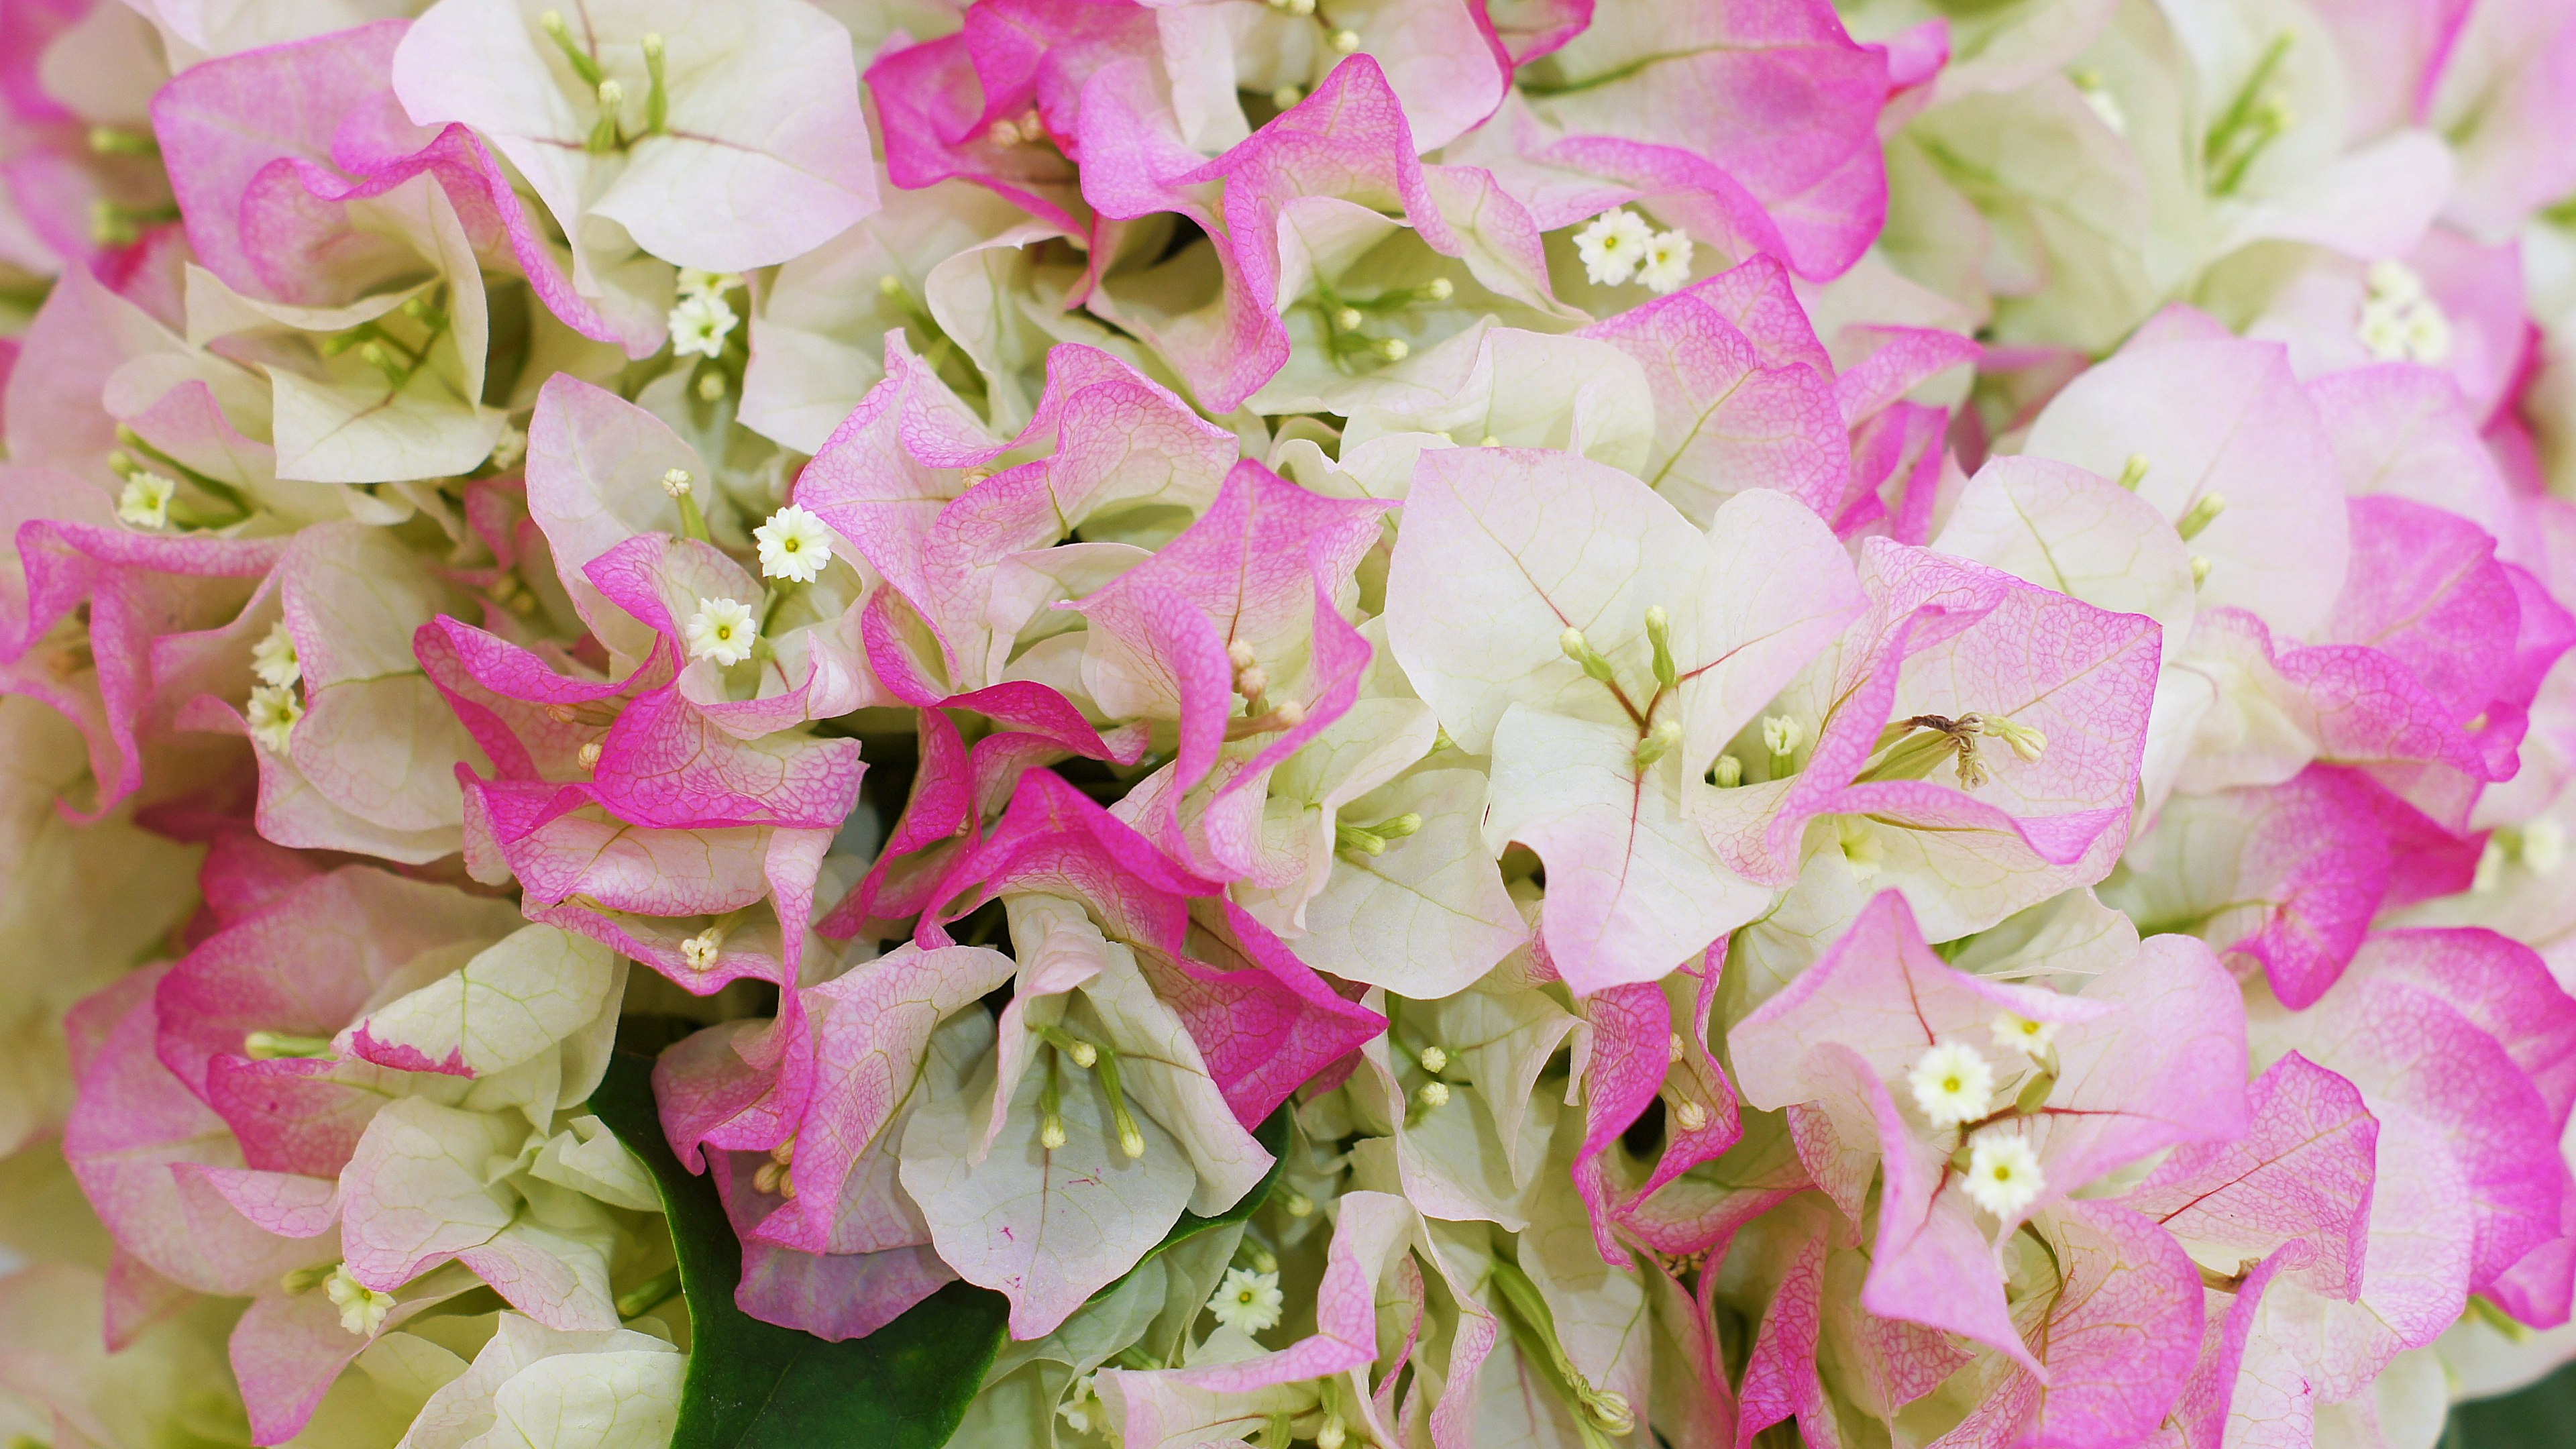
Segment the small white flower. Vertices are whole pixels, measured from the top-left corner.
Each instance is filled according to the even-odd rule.
[[[2404,263],[2395,259],[2381,259],[2371,263],[2366,272],[2366,285],[2374,298],[2402,307],[2425,296],[2426,292],[2420,275]]]
[[[296,683],[300,677],[300,659],[292,636],[281,619],[252,648],[253,671],[265,684],[282,687]]]
[[[1777,715],[1765,717],[1762,726],[1762,736],[1767,749],[1774,756],[1792,755],[1804,740],[1803,724],[1793,716]]]
[[[119,498],[117,512],[120,519],[140,527],[159,529],[169,526],[168,510],[178,488],[176,481],[161,474],[138,470],[127,477]]]
[[[1451,1098],[1450,1088],[1444,1082],[1433,1080],[1424,1084],[1417,1092],[1417,1099],[1424,1108],[1436,1109],[1447,1105]]]
[[[249,697],[246,713],[250,730],[254,739],[274,753],[283,754],[288,751],[292,731],[303,712],[303,706],[291,686],[274,685],[254,688]]]
[[[373,1290],[356,1281],[342,1263],[323,1284],[327,1295],[340,1312],[340,1325],[349,1333],[364,1338],[373,1338],[397,1302],[392,1295]]]
[[[715,297],[743,285],[743,279],[739,274],[710,272],[693,268],[680,268],[677,281],[680,296],[684,298],[699,297]]]
[[[702,973],[713,969],[717,965],[725,933],[719,926],[711,925],[703,931],[682,941],[680,949],[686,964],[693,970]]]
[[[820,518],[792,502],[779,510],[753,531],[764,576],[807,584],[817,579],[832,559],[830,535]]]
[[[492,465],[497,471],[506,472],[518,466],[525,457],[528,439],[525,430],[513,424],[504,422],[489,458]]]
[[[1055,1411],[1076,1434],[1087,1434],[1097,1426],[1105,1430],[1107,1425],[1097,1393],[1097,1371],[1080,1375],[1070,1386]]]
[[[1656,234],[1648,243],[1639,269],[1638,280],[1658,295],[1668,294],[1688,283],[1693,250],[1692,240],[1678,229]]]
[[[2408,309],[2405,324],[2406,354],[2409,359],[2423,365],[2437,365],[2447,360],[2452,349],[2452,332],[2446,316],[2437,305],[2426,299],[2418,302]]]
[[[1999,1127],[1979,1133],[1971,1142],[1971,1157],[1964,1190],[1977,1205],[2000,1219],[2019,1214],[2038,1198],[2045,1188],[2045,1179],[2035,1153],[2021,1131],[2011,1127]]]
[[[1908,1078],[1916,1105],[1934,1127],[1953,1127],[1985,1116],[1990,1107],[1994,1078],[1993,1069],[1974,1048],[1962,1043],[1941,1043],[1928,1049],[1909,1072]]]
[[[1621,285],[1628,282],[1644,260],[1652,234],[1644,219],[1624,209],[1614,209],[1595,218],[1574,235],[1577,251],[1590,281],[1597,285]]]
[[[751,607],[733,599],[700,599],[698,608],[685,625],[685,638],[692,658],[711,660],[728,667],[749,657],[758,637],[758,624]]]
[[[1995,1040],[2004,1049],[2035,1059],[2048,1050],[2058,1030],[2058,1023],[2037,1021],[2006,1010],[1999,1014],[1990,1025]]]
[[[1272,1328],[1280,1319],[1284,1302],[1276,1272],[1265,1273],[1241,1268],[1229,1269],[1207,1307],[1221,1324],[1237,1328],[1247,1333],[1256,1333]]]
[[[697,355],[712,359],[721,355],[725,341],[740,319],[722,297],[711,293],[698,293],[683,298],[670,312],[668,321],[675,356]]]

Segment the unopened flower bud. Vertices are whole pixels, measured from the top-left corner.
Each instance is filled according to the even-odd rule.
[[[1420,1054],[1420,1063],[1425,1071],[1436,1074],[1445,1070],[1450,1060],[1448,1053],[1438,1045],[1431,1045],[1423,1048]]]
[[[1416,1096],[1421,1105],[1427,1108],[1442,1108],[1450,1102],[1451,1090],[1446,1083],[1435,1080],[1426,1083],[1419,1089]]]

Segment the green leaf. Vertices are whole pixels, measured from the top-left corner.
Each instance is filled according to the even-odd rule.
[[[688,1173],[668,1145],[651,1095],[651,1059],[621,1053],[614,1057],[589,1107],[652,1172],[664,1203],[691,1320],[693,1342],[672,1449],[805,1449],[845,1443],[875,1449],[938,1449],[954,1432],[1003,1339],[1008,1304],[1001,1295],[953,1281],[872,1336],[837,1343],[753,1318],[735,1305],[742,1254],[711,1177]]]
[[[2557,1449],[2568,1442],[2569,1425],[2576,1424],[2576,1365],[2562,1369],[2537,1384],[2505,1396],[2454,1405],[2441,1449]]]
[[[651,1092],[652,1058],[622,1051],[614,1055],[589,1107],[651,1171],[664,1204],[691,1321],[692,1350],[672,1449],[807,1449],[843,1443],[873,1449],[937,1449],[951,1438],[1003,1340],[1008,1308],[1001,1294],[953,1281],[872,1336],[837,1343],[753,1318],[735,1305],[742,1253],[711,1177],[688,1173],[668,1145]],[[1185,1212],[1143,1261],[1201,1233],[1248,1219],[1266,1200],[1282,1169],[1277,1159],[1269,1173],[1231,1209],[1205,1219]],[[1254,1135],[1275,1158],[1283,1160],[1290,1125],[1282,1107]]]

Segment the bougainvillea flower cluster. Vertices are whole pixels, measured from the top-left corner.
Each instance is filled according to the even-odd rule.
[[[1207,1449],[2432,1449],[2452,1401],[2517,1388],[2576,1350],[2576,10],[2535,0],[0,0],[0,1439],[15,1447]]]

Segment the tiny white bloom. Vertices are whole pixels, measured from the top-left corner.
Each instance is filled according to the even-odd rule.
[[[1990,1065],[1973,1047],[1956,1042],[1937,1044],[1926,1050],[1907,1076],[1915,1102],[1928,1121],[1936,1127],[1953,1127],[1985,1116],[1990,1106],[1995,1075]]]
[[[2357,338],[2375,359],[2386,361],[2402,360],[2407,352],[2406,322],[2401,310],[2376,299],[2364,302],[2361,318],[2356,329]]]
[[[1971,1142],[1971,1157],[1964,1188],[1973,1202],[2000,1219],[2017,1215],[2039,1197],[2046,1185],[2039,1161],[2025,1136],[2016,1128],[2000,1127],[1979,1133]]]
[[[2429,298],[2419,301],[2408,309],[2405,324],[2406,354],[2409,360],[2425,365],[2437,365],[2447,360],[2452,350],[2452,331],[2445,315]]]
[[[489,458],[492,465],[497,471],[506,472],[518,466],[525,457],[528,439],[525,430],[512,423],[504,422]]]
[[[693,268],[681,268],[678,273],[677,282],[680,295],[685,298],[718,296],[743,284],[743,279],[739,274],[710,272]]]
[[[1803,724],[1793,716],[1776,715],[1765,717],[1762,726],[1762,734],[1767,749],[1775,756],[1792,755],[1804,740]]]
[[[779,510],[753,531],[764,576],[807,584],[817,579],[833,558],[829,532],[818,517],[792,502]]]
[[[1693,247],[1691,239],[1678,229],[1657,234],[1647,243],[1637,279],[1658,295],[1669,294],[1689,282]]]
[[[1991,1024],[1992,1034],[1999,1045],[2008,1050],[2036,1059],[2050,1047],[2058,1029],[2058,1023],[2037,1021],[2007,1010],[1999,1014]]]
[[[169,526],[168,510],[177,490],[176,481],[161,474],[138,470],[127,477],[119,498],[117,513],[121,520],[141,527],[157,529]]]
[[[713,969],[717,964],[725,933],[717,926],[712,926],[682,941],[680,949],[686,964],[694,971],[705,972]]]
[[[1622,285],[1629,281],[1643,261],[1653,233],[1642,218],[1624,209],[1615,209],[1597,217],[1574,235],[1577,251],[1590,281],[1597,285]]]
[[[340,1324],[348,1333],[370,1339],[377,1333],[396,1302],[392,1295],[373,1290],[356,1281],[342,1263],[324,1283],[327,1296],[340,1311]]]
[[[1228,1269],[1208,1308],[1221,1324],[1237,1328],[1247,1333],[1256,1333],[1272,1328],[1280,1319],[1284,1302],[1276,1272],[1265,1273],[1241,1268]]]
[[[1055,1411],[1075,1433],[1090,1433],[1096,1425],[1106,1430],[1106,1422],[1097,1393],[1097,1371],[1080,1375],[1070,1386]]]
[[[678,356],[697,355],[712,359],[721,354],[725,340],[740,320],[721,296],[711,293],[699,293],[685,297],[671,310],[668,320],[674,353]]]
[[[252,689],[246,713],[252,737],[273,752],[282,754],[287,753],[293,729],[303,713],[303,705],[290,686],[262,686]]]
[[[2425,288],[2420,275],[2404,263],[2395,259],[2383,259],[2370,263],[2366,275],[2366,285],[2373,296],[2401,307],[2425,296]]]
[[[300,659],[292,636],[281,619],[252,647],[253,672],[266,684],[280,687],[295,684],[300,677]]]
[[[1433,1080],[1424,1084],[1417,1092],[1417,1098],[1423,1107],[1435,1109],[1447,1105],[1451,1098],[1450,1088],[1444,1082]]]
[[[728,667],[749,657],[758,637],[758,624],[750,606],[729,598],[702,599],[685,627],[685,638],[692,658],[711,660]]]

